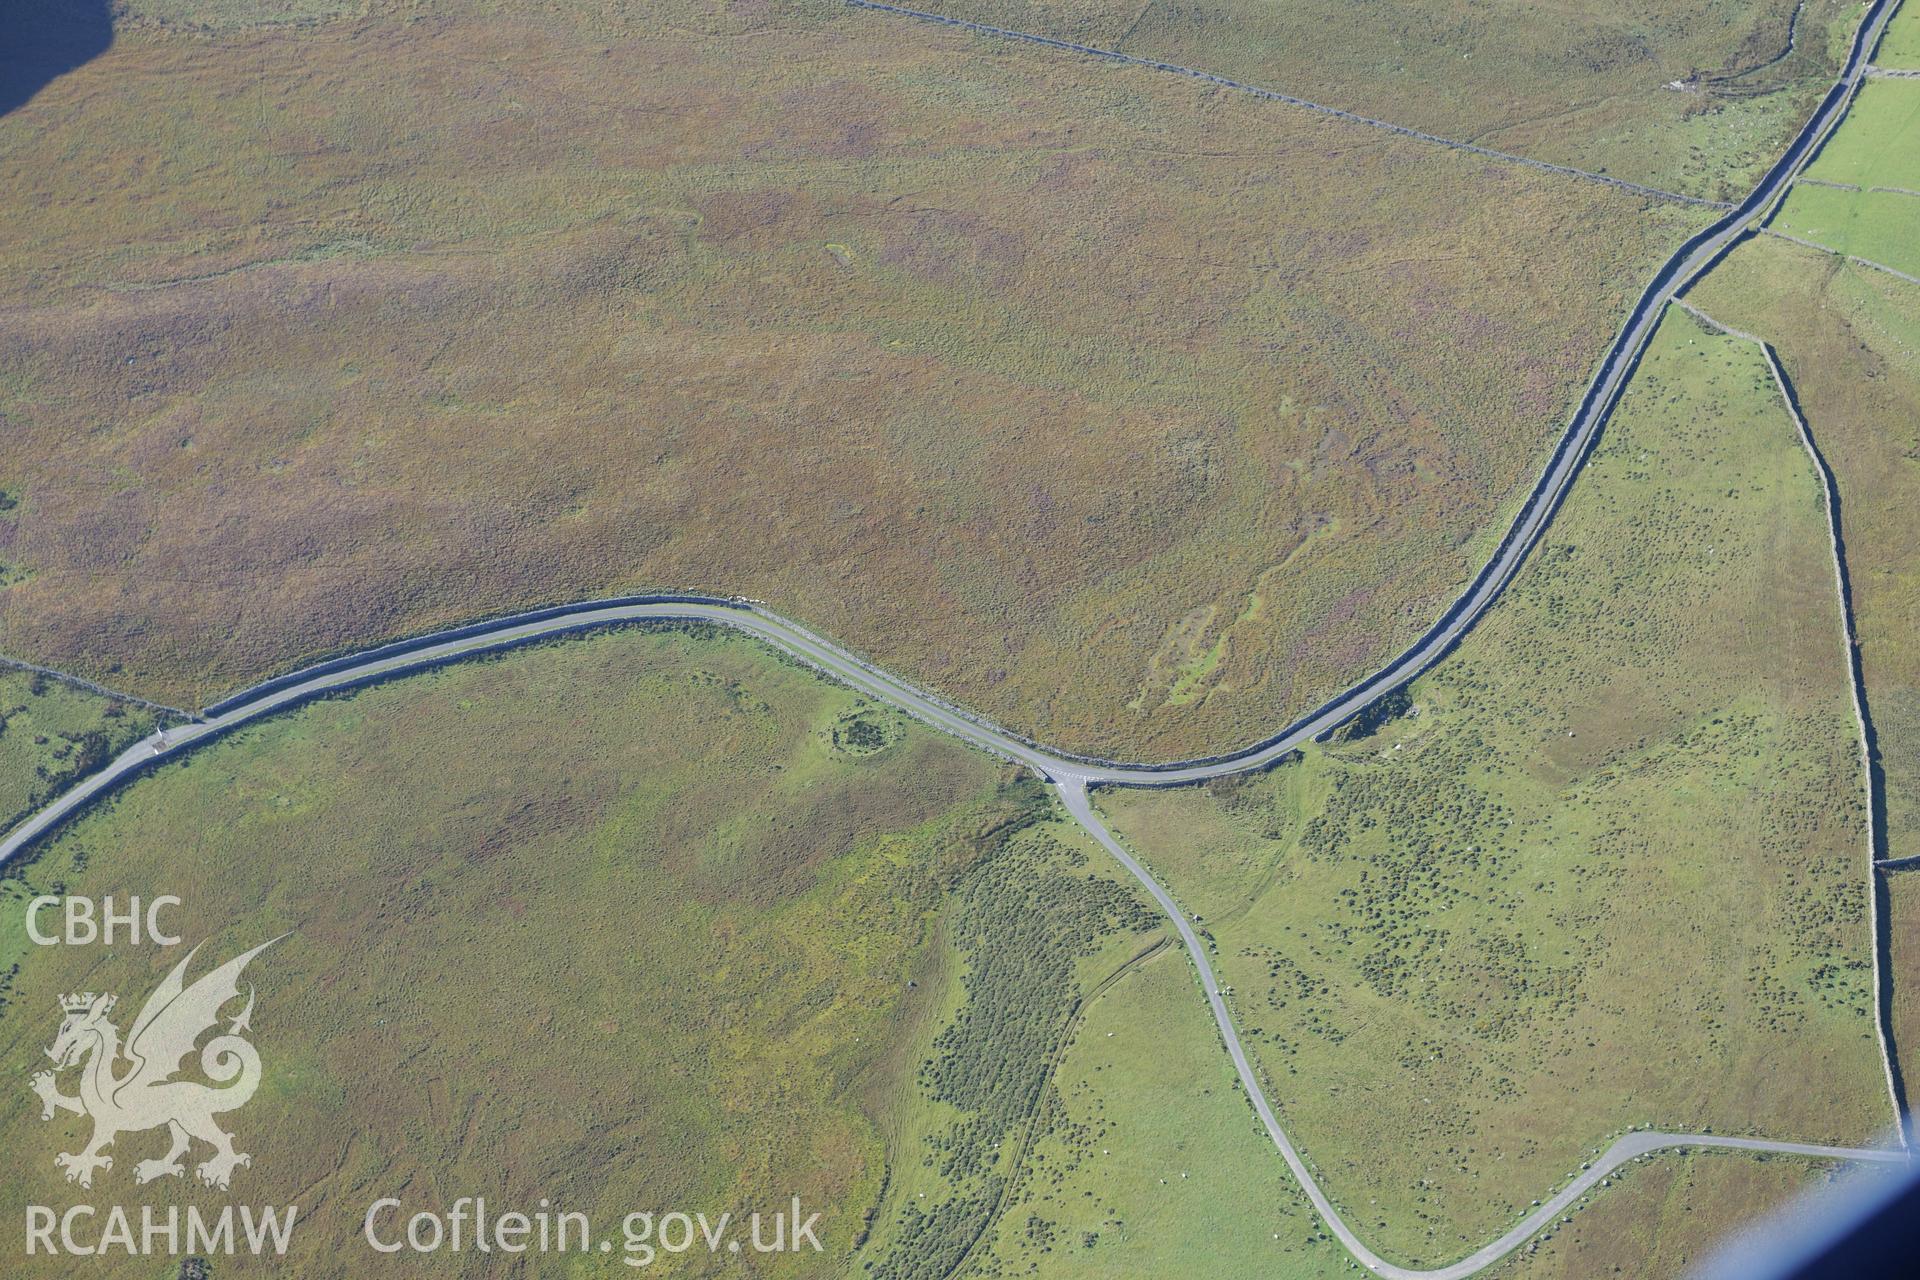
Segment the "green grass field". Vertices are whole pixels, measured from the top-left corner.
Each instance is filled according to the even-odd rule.
[[[1864,186],[1896,186],[1920,190],[1920,80],[1894,79],[1868,79],[1863,83],[1845,119],[1822,148],[1805,175],[1820,180]]]
[[[1705,215],[1146,72],[997,44],[816,1],[373,7],[352,22],[236,28],[243,7],[147,1],[105,52],[0,120],[0,158],[24,179],[0,199],[12,239],[0,280],[0,483],[19,503],[0,618],[0,649],[193,706],[312,657],[520,605],[654,587],[752,595],[997,720],[1069,747],[1159,759],[1240,744],[1327,696],[1438,615],[1531,479],[1634,293]]]
[[[994,1146],[1039,1095],[1083,982],[1150,941],[1155,917],[1047,815],[1040,789],[739,639],[686,632],[629,631],[545,646],[403,679],[263,722],[142,779],[67,830],[17,877],[0,882],[0,1059],[17,1085],[0,1095],[4,1203],[66,1203],[53,1153],[78,1146],[82,1122],[43,1124],[23,1082],[58,1025],[57,995],[82,988],[120,991],[122,1029],[177,952],[26,947],[20,903],[35,891],[182,896],[176,925],[223,957],[290,930],[250,971],[266,1085],[233,1125],[255,1162],[234,1184],[245,1203],[299,1203],[306,1219],[286,1273],[319,1277],[414,1273],[359,1244],[359,1215],[382,1193],[439,1208],[460,1192],[584,1209],[612,1235],[627,1210],[768,1210],[796,1194],[820,1212],[825,1255],[756,1261],[754,1275],[842,1272],[857,1239],[895,1275],[928,1274],[931,1238],[905,1235],[901,1188],[958,1187],[943,1220],[978,1233],[992,1206],[972,1200],[993,1174]],[[130,1168],[158,1136],[125,1137],[91,1195],[216,1205],[230,1197],[166,1183],[134,1193]],[[620,1264],[558,1255],[524,1275],[624,1274]],[[67,1264],[16,1258],[8,1241],[8,1276],[68,1275]],[[704,1275],[729,1263],[687,1254],[659,1272]],[[471,1252],[436,1274],[494,1274]],[[152,1264],[121,1262],[97,1273],[150,1278]],[[960,1152],[967,1176],[944,1180],[938,1165]],[[220,1261],[219,1275],[263,1273]]]
[[[1401,707],[1263,777],[1176,792],[1102,792],[1108,813],[1213,937],[1238,1020],[1298,1141],[1354,1224],[1395,1260],[1430,1265],[1455,1258],[1499,1232],[1615,1134],[1635,1125],[1861,1141],[1890,1121],[1869,1014],[1866,824],[1818,488],[1755,347],[1714,335],[1677,311],[1671,314],[1554,526],[1507,596]]]
[[[1806,173],[1814,182],[1797,183],[1769,225],[1838,250],[1911,273],[1920,273],[1920,183],[1920,80],[1868,79],[1848,115]],[[1818,184],[1835,183],[1856,190]]]
[[[1321,0],[1280,4],[1227,0],[1201,7],[1155,0],[931,0],[921,8],[1185,65],[1453,138],[1710,198],[1735,198],[1750,188],[1831,83],[1863,7],[1845,0],[1712,0],[1471,4],[1456,0],[1395,0],[1357,5]]]
[[[1802,184],[1796,185],[1770,225],[1786,233],[1796,235],[1847,255],[1860,257],[1912,274],[1920,273],[1920,204],[1920,198],[1892,191],[1845,191]]]
[[[1890,20],[1874,57],[1875,63],[1883,67],[1899,69],[1920,69],[1920,8],[1904,2]]]
[[[1869,710],[1875,724],[1886,799],[1888,852],[1893,857],[1920,855],[1920,643],[1920,539],[1911,497],[1920,483],[1920,286],[1799,247],[1763,237],[1744,244],[1690,295],[1717,318],[1771,340],[1794,384],[1811,428],[1835,472],[1852,577],[1854,611]]]

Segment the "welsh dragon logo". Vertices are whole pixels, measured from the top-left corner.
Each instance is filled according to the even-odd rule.
[[[213,1154],[196,1168],[197,1177],[208,1186],[226,1190],[235,1168],[252,1163],[214,1119],[247,1104],[260,1084],[261,1066],[257,1051],[244,1037],[254,1005],[254,992],[249,988],[246,1005],[227,1027],[198,1050],[201,1071],[224,1088],[176,1078],[203,1033],[216,1027],[222,1007],[239,996],[239,976],[249,961],[280,939],[275,939],[241,955],[186,986],[183,978],[198,946],[168,974],[141,1009],[124,1042],[110,1018],[118,997],[90,992],[61,998],[64,1020],[48,1055],[57,1067],[34,1075],[30,1086],[43,1102],[42,1120],[52,1120],[57,1109],[92,1118],[95,1127],[91,1141],[80,1152],[55,1156],[68,1181],[89,1188],[96,1170],[112,1170],[113,1158],[105,1153],[119,1135],[166,1126],[172,1143],[164,1157],[139,1161],[134,1168],[136,1184],[185,1173],[181,1160],[195,1139],[213,1147]],[[77,1097],[60,1093],[55,1073],[77,1067],[81,1070]]]

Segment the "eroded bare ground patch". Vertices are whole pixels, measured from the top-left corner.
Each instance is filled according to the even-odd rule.
[[[1323,697],[1417,634],[1466,576],[1539,464],[1634,291],[1702,215],[1134,71],[870,20],[815,2],[481,13],[424,3],[304,26],[192,28],[149,21],[157,0],[100,56],[0,121],[6,266],[0,272],[0,486],[19,500],[0,516],[0,648],[192,705],[301,660],[516,606],[639,588],[687,587],[755,596],[959,701],[1050,742],[1121,755],[1159,758],[1240,744]]]

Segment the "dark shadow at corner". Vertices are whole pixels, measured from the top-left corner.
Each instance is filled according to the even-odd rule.
[[[0,0],[0,117],[28,103],[49,83],[105,52],[114,40],[110,0]]]

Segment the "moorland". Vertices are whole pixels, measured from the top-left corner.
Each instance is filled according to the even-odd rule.
[[[118,19],[112,46],[0,119],[6,266],[0,276],[0,485],[12,496],[0,650],[191,708],[303,660],[524,605],[649,588],[754,596],[968,707],[1069,749],[1160,759],[1241,744],[1325,697],[1426,627],[1470,573],[1533,475],[1632,298],[1670,249],[1712,212],[1443,148],[1179,79],[806,0],[740,6],[689,0],[635,7],[398,4],[269,8],[138,0]]]
[[[1544,6],[1503,0],[1482,4],[1451,0],[1290,1],[1224,0],[1198,5],[1171,0],[925,0],[909,6],[1183,65],[1459,140],[1710,199],[1737,199],[1751,188],[1831,83],[1862,8],[1849,0],[1585,0]]]

